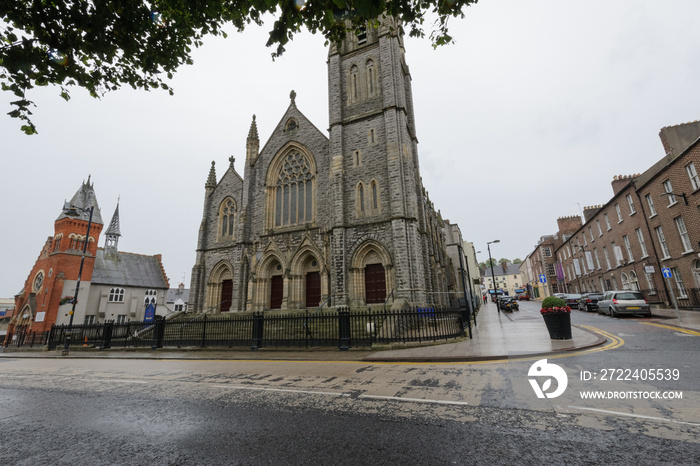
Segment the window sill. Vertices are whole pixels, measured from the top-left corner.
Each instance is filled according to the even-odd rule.
[[[671,203],[666,206],[668,208],[672,207],[678,204],[678,201],[674,201],[676,202]]]
[[[662,261],[669,260],[671,259],[671,256],[666,256],[661,258]]]
[[[658,214],[659,213],[655,213],[651,215],[650,214],[649,218],[653,218],[657,216]]]
[[[683,251],[682,255],[684,255],[684,256],[689,254],[693,254],[695,252],[692,249],[691,250]]]
[[[645,255],[640,258],[641,260],[645,259],[649,257],[648,253],[647,255]]]
[[[636,214],[636,211],[631,211],[629,215],[630,217]]]

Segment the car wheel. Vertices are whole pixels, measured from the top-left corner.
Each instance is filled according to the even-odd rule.
[[[612,308],[614,307],[610,307],[609,309],[610,313],[610,316],[613,317],[617,317],[617,312]]]

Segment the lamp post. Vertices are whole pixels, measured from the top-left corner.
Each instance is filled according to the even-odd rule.
[[[94,205],[87,209],[89,213],[88,225],[82,252],[76,288],[70,313],[69,323],[64,344],[64,348],[61,355],[68,355],[70,343],[73,320],[77,303],[85,257],[89,240],[90,231],[94,208]],[[73,215],[77,215],[77,207],[72,206],[69,212]]]
[[[468,299],[467,297],[464,272],[464,252],[461,244],[458,243],[458,250],[460,257],[460,262],[461,276],[466,309],[467,309],[467,321],[469,333],[469,338],[472,339],[472,330],[471,323],[472,307],[471,298]],[[471,291],[470,294],[471,297]]]
[[[489,261],[492,274],[492,280],[494,292],[494,297],[497,306],[497,310],[500,314],[500,310],[498,306],[496,287],[495,276],[493,266],[493,262],[490,251],[490,244],[498,243],[501,241],[499,240],[493,240],[495,241],[487,242],[487,246],[489,257]]]

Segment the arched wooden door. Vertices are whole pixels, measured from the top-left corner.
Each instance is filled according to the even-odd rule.
[[[270,309],[281,309],[283,298],[284,287],[284,283],[283,276],[280,275],[276,276],[271,276],[271,290]]]
[[[318,307],[320,303],[321,297],[321,277],[319,272],[310,272],[306,274],[306,308],[314,307]]]
[[[386,281],[385,270],[382,264],[368,264],[365,268],[365,283],[366,303],[369,304],[383,303],[386,298]]]
[[[228,279],[222,281],[221,288],[221,295],[219,307],[219,312],[228,312],[231,308],[233,293],[233,284],[232,280]]]

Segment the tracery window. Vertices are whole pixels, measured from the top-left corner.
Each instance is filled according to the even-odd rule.
[[[223,238],[232,237],[234,233],[234,224],[236,208],[235,204],[233,200],[229,198],[224,201],[221,206],[219,215],[220,219],[220,236]]]
[[[275,188],[274,223],[275,227],[293,225],[313,221],[313,174],[309,162],[305,156],[296,150],[289,153],[285,158],[278,173]]]
[[[156,304],[156,300],[157,292],[156,290],[150,289],[151,290],[146,290],[144,294],[144,303],[145,305],[152,304]]]

